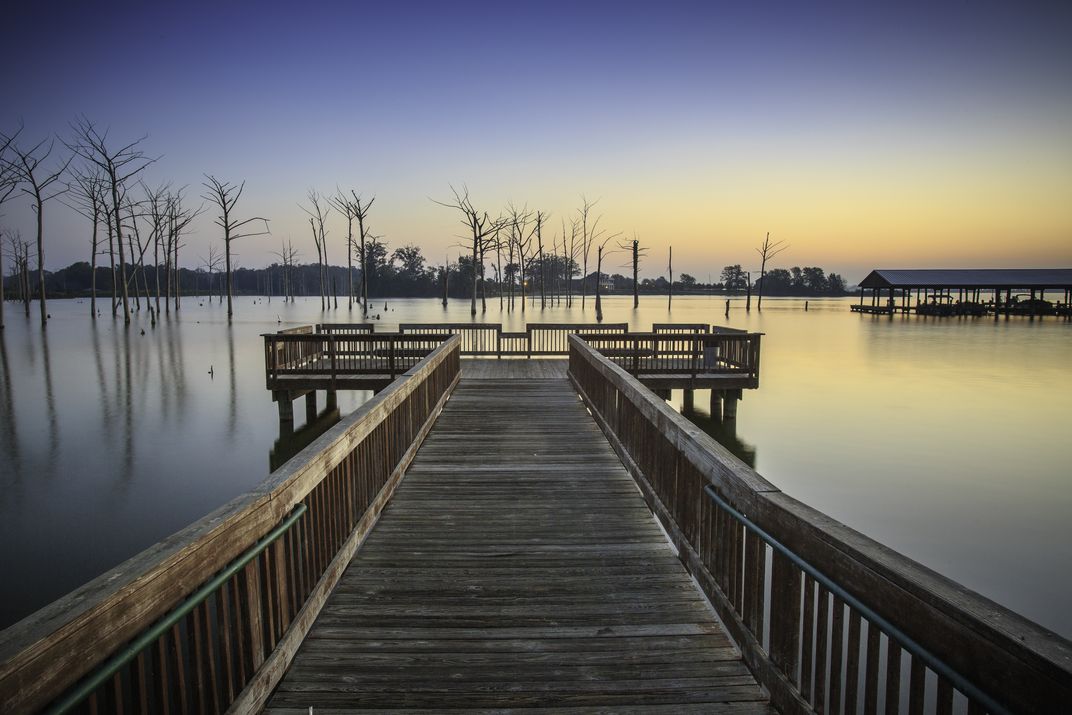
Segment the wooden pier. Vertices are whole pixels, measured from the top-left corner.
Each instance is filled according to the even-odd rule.
[[[0,634],[0,712],[132,712],[379,712],[752,713],[965,713],[1062,712],[1072,700],[1072,643],[906,558],[783,493],[666,405],[619,363],[577,334],[569,336],[566,376],[551,360],[461,360],[462,336],[450,335],[354,413],[347,415],[253,490]]]
[[[531,366],[550,361],[464,361],[461,382],[419,451],[375,528],[348,567],[269,702],[267,711],[305,715],[309,708],[377,712],[393,709],[602,708],[643,705],[662,712],[709,712],[731,702],[735,713],[769,712],[767,698],[722,629],[699,588],[693,583],[619,460],[562,373],[533,378]]]

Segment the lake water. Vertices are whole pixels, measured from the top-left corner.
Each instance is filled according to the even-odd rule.
[[[762,313],[734,299],[727,319],[723,297],[679,297],[668,313],[665,297],[644,298],[635,312],[628,297],[604,299],[605,320],[648,330],[652,322],[707,322],[764,332],[760,390],[746,392],[734,428],[711,422],[705,393],[697,393],[695,419],[789,494],[1048,627],[1072,638],[1072,616],[1067,606],[1072,578],[1072,324],[1054,319],[941,319],[859,316],[849,312],[850,299],[818,300],[766,299]],[[321,313],[318,298],[288,304],[241,298],[230,326],[223,307],[189,298],[180,312],[152,328],[142,313],[128,331],[109,317],[90,322],[88,302],[53,300],[47,332],[10,302],[0,346],[0,562],[5,582],[0,627],[7,626],[264,480],[278,434],[277,412],[264,385],[262,333],[303,323],[359,321],[346,307]],[[386,331],[402,322],[468,321],[468,302],[452,300],[447,310],[435,299],[396,299],[374,306]],[[482,318],[515,331],[530,322],[593,322],[594,305],[501,314],[496,299]],[[367,400],[370,393],[338,393],[343,414]],[[300,426],[305,411],[298,402],[295,412]]]

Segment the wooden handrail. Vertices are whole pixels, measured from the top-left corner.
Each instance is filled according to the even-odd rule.
[[[851,713],[863,702],[865,712],[874,712],[881,697],[889,713],[904,692],[911,712],[924,712],[924,707],[947,713],[954,700],[954,683],[933,671],[907,644],[910,639],[960,677],[1013,712],[1057,712],[1072,701],[1072,643],[788,496],[730,454],[723,447],[644,388],[624,370],[578,338],[571,338],[569,376],[677,547],[686,565],[700,584],[741,648],[747,665],[771,693],[772,703],[784,713],[840,711],[842,699]],[[704,492],[709,487],[735,510],[854,597],[897,631],[885,632],[763,540]],[[924,687],[928,671],[938,685],[932,690]],[[980,703],[972,703],[967,712],[984,712]]]
[[[282,674],[338,577],[378,516],[460,376],[459,338],[450,337],[402,377],[326,432],[251,491],[0,633],[0,713],[22,713],[40,710],[150,627],[279,524],[300,503],[308,510],[284,536],[222,584],[217,594],[197,607],[91,696],[97,710],[116,710],[116,697],[126,700],[124,710],[191,710],[258,709]]]

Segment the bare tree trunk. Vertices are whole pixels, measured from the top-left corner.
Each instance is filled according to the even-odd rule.
[[[669,247],[668,268],[668,312],[671,308],[672,298],[673,275],[672,268],[672,246]]]
[[[597,265],[595,293],[595,306],[597,322],[601,322],[603,318],[601,303],[601,267],[604,247],[601,245],[597,247]]]
[[[37,242],[38,275],[39,281],[40,316],[42,326],[46,325],[48,317],[46,307],[46,299],[45,276],[43,245],[43,202],[39,192],[36,199],[36,220]]]
[[[175,275],[175,289],[174,293],[175,303],[175,309],[177,313],[181,307],[181,275],[179,267],[179,244],[178,237],[176,237],[174,249],[174,258],[172,268]]]
[[[0,330],[4,329],[4,305],[6,298],[3,269],[3,247],[2,236],[0,236]]]
[[[91,243],[91,317],[95,320],[97,316],[96,303],[96,274],[98,246],[97,235],[99,220],[99,214],[94,210],[93,219],[93,229]],[[2,270],[0,270],[0,276],[2,276]]]
[[[109,254],[112,283],[112,288],[111,292],[113,317],[117,317],[117,311],[119,300],[115,261],[115,249],[113,237],[112,215],[110,210],[106,209],[109,249]]]
[[[632,243],[632,258],[633,280],[633,285],[634,309],[637,309],[639,305],[638,284],[639,245],[639,241],[635,239]]]
[[[486,293],[485,259],[485,253],[486,247],[482,241],[480,249],[480,290],[482,310],[482,314],[486,314],[487,310]]]

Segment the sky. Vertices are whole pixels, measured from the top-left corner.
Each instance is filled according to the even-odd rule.
[[[25,141],[71,136],[70,122],[82,114],[123,144],[145,136],[141,147],[158,160],[143,175],[147,183],[186,186],[191,206],[201,204],[203,173],[247,185],[237,214],[269,218],[271,235],[236,242],[239,266],[260,267],[290,237],[308,262],[316,255],[306,216],[298,206],[309,190],[351,189],[377,199],[368,219],[390,248],[414,243],[436,264],[458,253],[459,216],[429,199],[448,199],[451,186],[467,186],[477,207],[495,215],[510,202],[550,212],[552,235],[574,216],[583,196],[598,200],[604,226],[650,247],[641,275],[665,273],[667,248],[673,245],[674,269],[705,280],[729,263],[759,270],[757,248],[766,233],[790,246],[767,268],[816,264],[858,282],[872,267],[1072,267],[1072,3],[982,3],[727,3],[705,2],[373,3],[21,3],[10,8],[0,52],[0,131],[11,132],[22,122]],[[52,270],[88,258],[90,223],[56,200],[45,208],[45,266]],[[193,268],[221,236],[208,209],[189,234],[182,263]],[[33,238],[35,220],[28,203],[16,200],[1,207],[0,225]],[[345,222],[337,213],[328,222],[331,262],[344,262]],[[626,262],[625,254],[610,258],[610,273]]]

